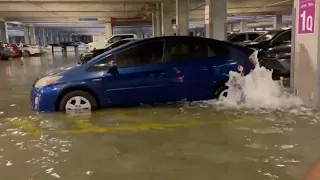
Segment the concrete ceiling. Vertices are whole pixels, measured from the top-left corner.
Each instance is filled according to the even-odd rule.
[[[114,18],[124,20],[132,20],[150,23],[150,14],[155,8],[154,4],[162,0],[6,0],[0,0],[0,18],[10,21],[18,21],[27,24],[36,24],[44,26],[97,27],[103,27],[104,22],[109,22]],[[256,21],[266,21],[270,20],[270,16],[261,16],[257,19],[257,15],[290,14],[293,6],[293,0],[228,0],[228,7],[229,21],[237,21],[241,20]],[[204,18],[204,0],[190,0],[189,13],[191,23],[192,22],[203,22]],[[94,22],[87,22],[79,21],[79,18],[98,18],[98,21]],[[172,14],[173,18],[175,18],[175,12],[173,8]],[[175,6],[175,1],[171,1],[173,7]]]

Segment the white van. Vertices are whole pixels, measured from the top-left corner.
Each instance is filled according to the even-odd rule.
[[[137,35],[135,34],[116,34],[118,35],[114,35],[104,41],[93,42],[88,44],[88,48],[87,51],[91,51],[95,49],[102,49],[108,46],[108,45],[116,42],[123,39],[128,39],[137,38]]]

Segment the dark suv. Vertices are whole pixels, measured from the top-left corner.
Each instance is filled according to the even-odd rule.
[[[260,50],[260,52],[264,52],[268,50],[270,48],[285,44],[290,43],[291,43],[291,29],[287,30],[272,30],[265,33],[246,45],[246,47],[252,48]]]
[[[12,49],[11,48],[8,43],[0,42],[0,60],[8,60],[11,56],[12,58],[14,54]]]

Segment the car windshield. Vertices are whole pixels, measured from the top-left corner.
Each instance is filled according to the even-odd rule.
[[[117,47],[111,49],[97,56],[86,62],[87,63],[94,61],[97,59],[98,59],[103,56],[107,53],[114,51],[130,44],[137,41],[138,40],[133,40],[129,42],[128,42]]]
[[[268,41],[270,40],[277,35],[280,31],[270,31],[268,32],[263,34],[257,38],[253,40],[253,42],[257,42]]]

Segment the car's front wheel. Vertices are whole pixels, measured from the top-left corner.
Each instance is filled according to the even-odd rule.
[[[73,91],[68,93],[63,96],[60,102],[59,109],[59,110],[63,112],[72,111],[91,111],[96,109],[97,107],[97,101],[90,93],[83,91],[76,90],[78,91]]]

